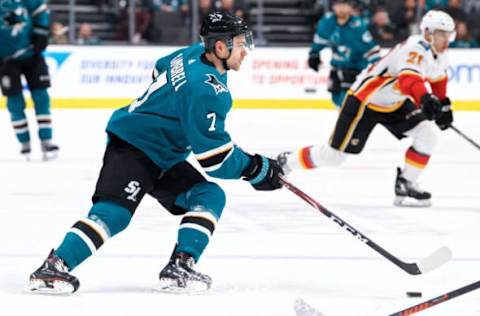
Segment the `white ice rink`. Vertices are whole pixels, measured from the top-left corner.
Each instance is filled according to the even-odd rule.
[[[290,180],[358,230],[402,260],[413,263],[443,245],[452,248],[454,258],[444,266],[426,275],[410,276],[346,232],[287,190],[263,193],[255,191],[244,181],[219,181],[227,193],[227,205],[213,238],[198,266],[199,270],[212,276],[214,282],[211,291],[201,296],[166,295],[153,291],[160,270],[166,263],[175,241],[179,218],[171,216],[149,197],[144,199],[128,229],[108,242],[100,251],[73,272],[81,281],[80,291],[69,297],[36,296],[23,291],[30,273],[42,263],[51,248],[58,246],[68,228],[88,212],[105,145],[104,129],[111,110],[54,110],[54,137],[61,147],[59,160],[41,163],[37,140],[35,136],[33,162],[22,161],[6,110],[0,111],[0,315],[39,315],[86,316],[91,315],[254,316],[294,316],[293,304],[296,298],[302,298],[327,316],[384,316],[480,279],[480,151],[451,131],[445,131],[422,179],[422,185],[433,193],[433,207],[424,210],[392,207],[395,167],[403,164],[404,151],[410,144],[408,140],[398,141],[379,126],[373,133],[363,153],[348,160],[342,168],[300,172],[291,175]],[[284,150],[327,141],[336,117],[335,111],[305,110],[291,111],[233,110],[227,124],[235,142],[247,150],[270,155]],[[480,290],[425,310],[417,315],[480,316]],[[480,112],[458,112],[454,124],[473,139],[480,141]],[[423,291],[423,299],[406,298],[405,291]],[[32,135],[36,133],[35,123],[31,120]]]

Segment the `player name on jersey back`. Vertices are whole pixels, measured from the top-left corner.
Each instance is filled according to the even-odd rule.
[[[182,85],[183,86],[187,81],[183,62],[183,53],[180,53],[170,61],[170,81],[172,85],[175,89],[175,91],[178,91]]]

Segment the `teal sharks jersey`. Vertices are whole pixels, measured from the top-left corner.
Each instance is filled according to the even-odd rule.
[[[15,59],[26,59],[34,55],[33,47],[31,40],[33,29],[37,26],[48,31],[48,23],[49,15],[47,7],[44,0],[0,0],[0,60]]]
[[[204,45],[195,44],[189,47],[178,50],[169,55],[157,60],[153,74],[153,80],[146,92],[139,98],[129,105],[114,112],[107,126],[107,131],[114,134],[143,152],[162,169],[166,170],[185,159],[192,152],[208,175],[220,178],[235,179],[239,178],[250,162],[250,157],[232,142],[231,138],[225,129],[225,120],[232,105],[232,98],[227,85],[227,72],[222,74],[204,57]]]
[[[360,70],[364,68],[370,63],[377,61],[380,57],[380,48],[376,44],[366,26],[359,17],[352,16],[346,24],[342,25],[337,24],[336,14],[331,13],[327,13],[318,23],[309,55],[319,55],[320,51],[326,47],[330,47],[332,51],[331,65],[336,68],[344,68]]]

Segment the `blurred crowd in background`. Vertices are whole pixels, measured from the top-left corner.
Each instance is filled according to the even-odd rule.
[[[110,0],[90,1],[97,11],[96,14],[103,14],[103,24],[107,23],[108,27],[100,28],[96,22],[78,15],[76,20],[75,39],[72,44],[68,34],[67,21],[56,18],[55,5],[62,0],[51,0],[51,44],[62,44],[97,45],[103,44],[128,41],[133,44],[185,45],[190,43],[199,36],[192,33],[192,0],[135,0],[135,11],[129,10],[129,0]],[[457,36],[451,47],[462,48],[472,48],[479,47],[480,37],[480,0],[359,0],[353,1],[355,13],[365,21],[378,44],[383,47],[390,47],[405,39],[411,34],[418,33],[419,18],[428,10],[433,8],[443,10],[448,13],[455,19]],[[275,21],[274,17],[268,16],[279,12],[283,15],[298,12],[308,13],[307,26],[312,36],[317,22],[331,7],[331,0],[299,0],[285,1],[285,10],[281,11],[282,1],[263,1],[264,11],[259,11],[257,1],[249,0],[197,0],[199,24],[204,16],[213,9],[229,11],[243,17],[252,24],[257,33],[263,29],[257,26],[258,14],[263,14],[266,21]],[[133,37],[129,36],[129,12],[135,12]],[[269,4],[278,10],[269,10]],[[84,0],[80,3],[88,4],[89,0]],[[285,32],[291,30],[285,25]],[[285,18],[278,23],[285,23]]]

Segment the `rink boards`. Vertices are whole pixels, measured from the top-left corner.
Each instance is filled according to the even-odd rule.
[[[52,79],[52,86],[49,90],[54,108],[116,108],[128,104],[143,93],[151,81],[151,75],[154,64],[157,59],[176,50],[175,47],[68,46],[50,46],[45,54]],[[333,108],[327,89],[330,53],[327,49],[321,53],[324,67],[317,73],[307,67],[308,48],[258,48],[248,54],[240,72],[230,71],[229,76],[229,88],[234,98],[234,106],[238,108],[286,109],[322,109]],[[477,49],[451,49],[450,54],[449,81],[448,94],[453,101],[456,110],[480,110],[480,97],[475,89],[480,82],[480,55]],[[5,107],[5,99],[1,98],[0,106]]]

